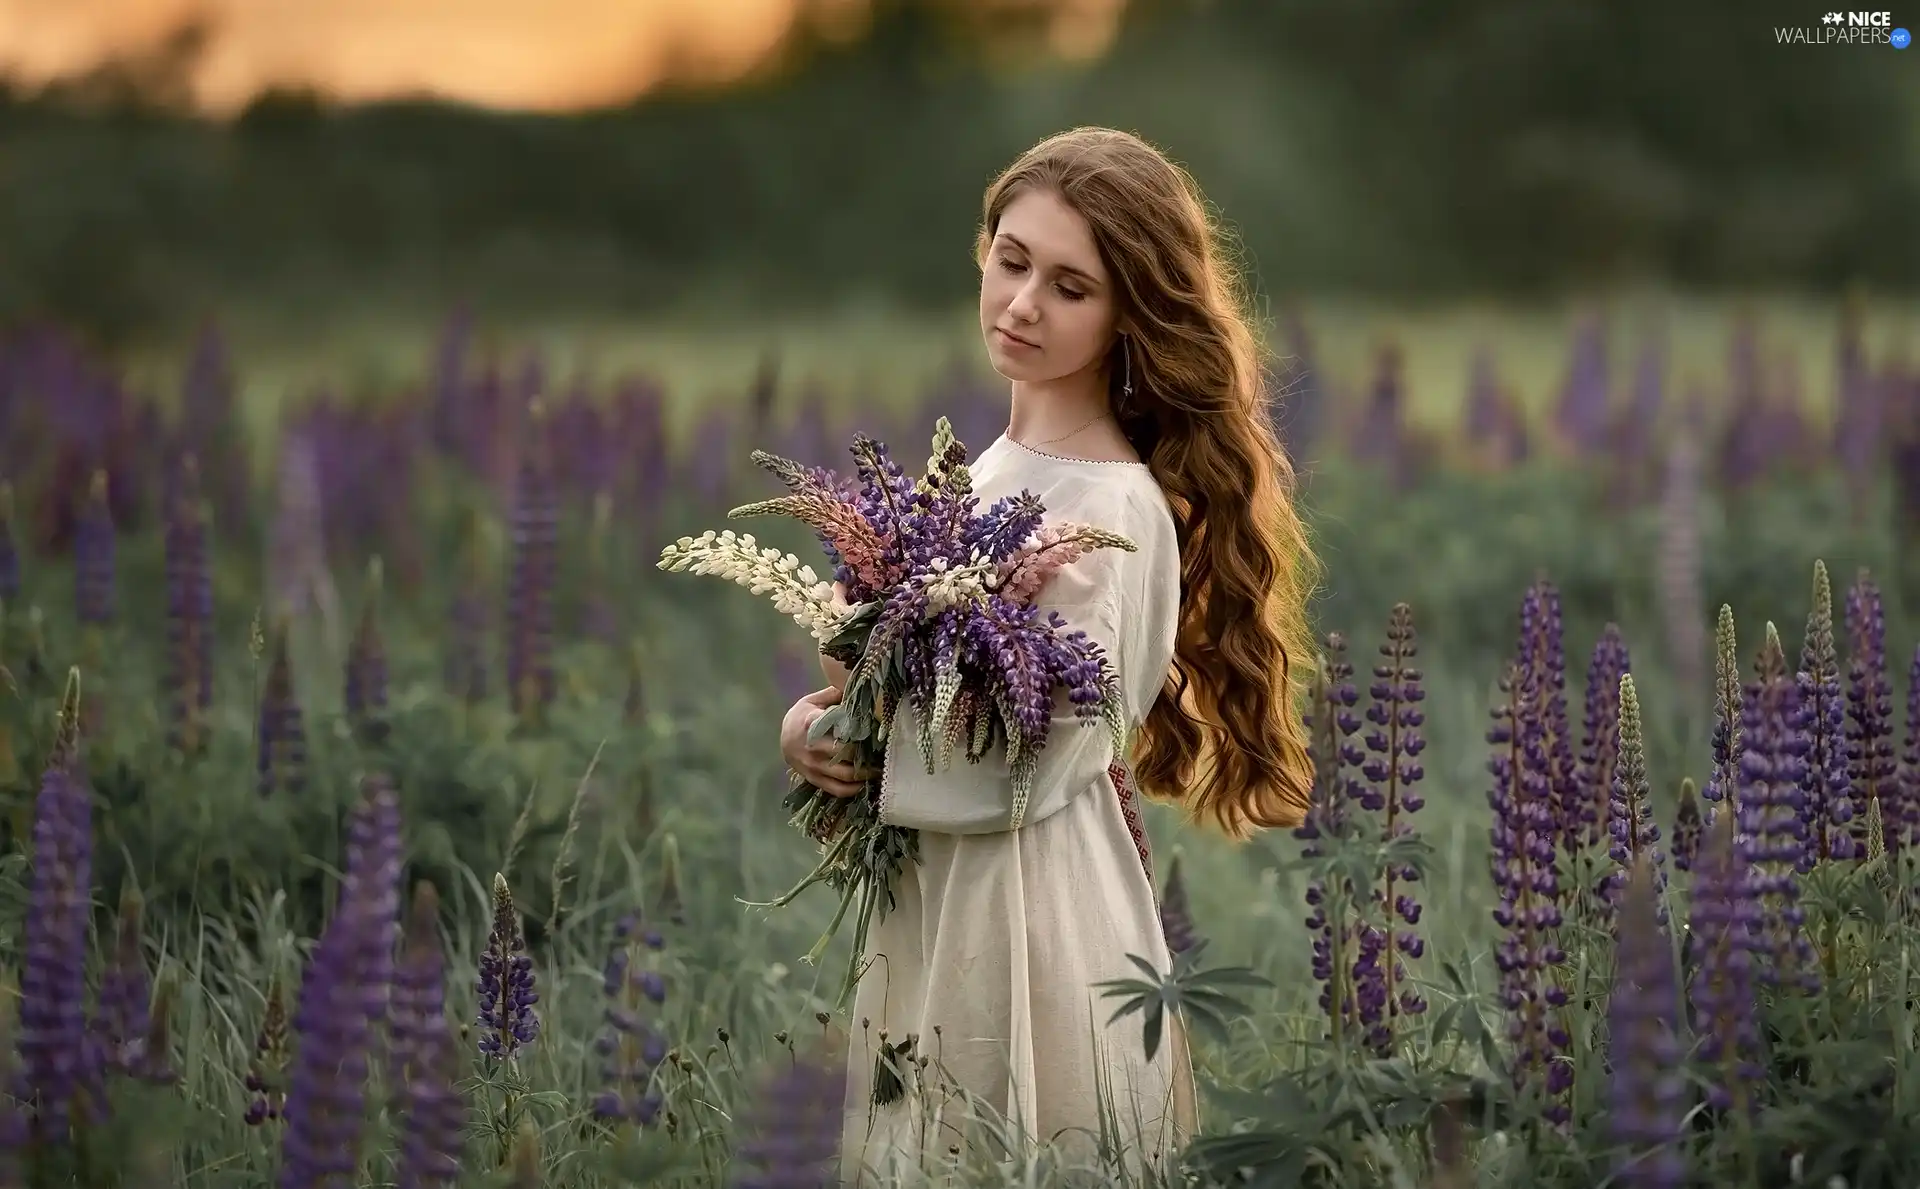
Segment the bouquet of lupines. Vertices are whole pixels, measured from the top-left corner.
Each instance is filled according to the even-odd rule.
[[[790,495],[733,509],[729,518],[786,514],[813,528],[834,567],[834,582],[825,581],[799,559],[729,531],[682,538],[662,550],[661,569],[720,575],[773,599],[776,608],[810,631],[824,653],[849,668],[842,699],[816,721],[810,739],[832,735],[858,769],[881,772],[897,708],[906,702],[919,722],[916,742],[929,774],[949,764],[957,748],[974,764],[1002,745],[1014,783],[1010,829],[1021,825],[1062,686],[1083,726],[1100,718],[1113,733],[1116,755],[1125,749],[1125,723],[1117,681],[1100,646],[1034,601],[1050,574],[1095,549],[1136,547],[1119,534],[1080,524],[1043,524],[1044,507],[1030,492],[1007,497],[982,510],[971,488],[966,449],[941,417],[924,478],[912,479],[889,457],[884,444],[859,434],[850,448],[858,471],[853,478],[756,451],[753,460],[785,483]],[[837,798],[796,776],[784,802],[794,825],[823,847],[822,859],[807,879],[767,907],[785,906],[811,885],[824,882],[842,893],[839,911],[808,959],[816,962],[856,904],[854,960],[841,999],[853,990],[871,920],[893,906],[893,882],[905,863],[918,858],[917,832],[881,823],[877,780],[853,798]]]

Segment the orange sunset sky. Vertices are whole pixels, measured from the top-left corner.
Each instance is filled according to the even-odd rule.
[[[85,70],[103,59],[152,45],[196,15],[209,19],[213,32],[195,83],[199,103],[210,111],[230,111],[267,86],[307,84],[348,102],[423,93],[500,108],[563,110],[621,101],[664,81],[716,82],[739,76],[767,57],[800,21],[820,22],[823,29],[858,30],[867,0],[0,0],[0,69],[30,85]],[[1111,35],[1124,0],[967,0],[971,5],[1045,6],[1054,10],[1050,28],[1056,50],[1074,56],[1098,53]]]

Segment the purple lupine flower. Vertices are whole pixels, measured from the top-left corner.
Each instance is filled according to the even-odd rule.
[[[859,434],[852,445],[858,478],[853,482],[758,451],[753,459],[785,483],[792,495],[735,509],[733,516],[792,514],[821,535],[854,602],[882,600],[864,651],[868,657],[888,656],[898,647],[907,693],[925,728],[920,741],[928,763],[933,764],[932,743],[978,736],[976,713],[999,713],[1019,804],[1049,737],[1057,686],[1063,685],[1083,724],[1112,712],[1116,696],[1101,648],[1032,600],[1048,572],[1094,548],[1133,548],[1124,539],[1082,526],[1041,529],[1041,503],[1030,492],[1010,497],[979,514],[965,467],[966,451],[943,419],[935,441],[936,456],[923,480],[910,480],[881,443]],[[934,598],[944,572],[989,562],[996,570],[981,580],[991,594],[966,596],[965,613]],[[936,691],[953,688],[962,668],[984,681],[963,717],[935,713]]]
[[[1572,1081],[1570,1065],[1559,1058],[1571,1041],[1560,1015],[1568,999],[1556,976],[1566,957],[1555,936],[1562,923],[1554,858],[1556,823],[1539,697],[1532,667],[1516,661],[1501,679],[1502,700],[1495,706],[1487,739],[1494,749],[1489,764],[1495,782],[1488,798],[1495,818],[1491,833],[1491,874],[1501,899],[1492,916],[1504,934],[1494,949],[1512,1050],[1511,1076],[1516,1091],[1539,1093],[1546,1101],[1545,1115],[1555,1123],[1564,1123],[1570,1115],[1563,1098]]]
[[[21,566],[14,527],[14,497],[11,483],[0,482],[0,603],[11,604],[17,599],[21,586]]]
[[[1650,326],[1641,344],[1632,373],[1626,405],[1610,420],[1610,450],[1614,463],[1614,496],[1623,503],[1634,500],[1643,489],[1641,485],[1647,471],[1655,427],[1661,423],[1666,401],[1666,382],[1670,354],[1664,327]]]
[[[414,887],[403,932],[403,949],[395,966],[387,1015],[387,1043],[383,1055],[390,1084],[403,1093],[409,1063],[422,1059],[424,1037],[430,1026],[434,1002],[445,1008],[444,955],[439,942],[439,894],[430,881],[423,880]]]
[[[1673,860],[1675,868],[1682,871],[1692,871],[1701,845],[1702,821],[1694,780],[1687,778],[1681,782],[1676,813],[1673,848]]]
[[[17,1095],[33,1109],[35,1137],[45,1143],[65,1144],[75,1123],[92,1120],[106,1104],[94,1079],[95,1051],[85,1021],[85,966],[91,907],[91,793],[77,769],[77,753],[61,748],[45,770],[35,806],[31,892],[25,924],[24,961],[20,982],[19,1041],[21,1087]],[[77,705],[77,679],[70,677],[68,697]],[[77,745],[71,726],[62,730]]]
[[[1765,915],[1762,943],[1767,960],[1759,974],[1766,983],[1797,982],[1810,991],[1817,986],[1818,972],[1804,928],[1804,910],[1799,902],[1798,871],[1802,869],[1808,841],[1802,806],[1808,747],[1805,726],[1805,706],[1798,684],[1789,674],[1777,631],[1770,622],[1755,667],[1755,679],[1746,687],[1742,718],[1743,740],[1737,810],[1740,838]]]
[[[169,1084],[176,1078],[164,1051],[152,1051],[149,1043],[155,1036],[152,984],[143,949],[143,904],[137,892],[129,882],[121,897],[113,952],[98,992],[95,1015],[90,1025],[102,1065],[101,1074],[111,1073],[157,1084]]]
[[[369,946],[366,936],[376,924],[357,881],[350,877],[342,882],[338,903],[307,966],[293,1022],[298,1041],[285,1099],[279,1189],[347,1189],[358,1169],[371,1038],[362,965]]]
[[[1418,650],[1410,606],[1400,602],[1391,611],[1386,642],[1379,647],[1384,660],[1373,668],[1365,741],[1369,754],[1361,766],[1366,783],[1356,787],[1360,808],[1383,815],[1383,835],[1390,840],[1414,834],[1410,817],[1425,803],[1413,789],[1425,774],[1419,758],[1424,749],[1422,671],[1412,664]],[[1422,908],[1414,893],[1420,876],[1416,867],[1388,865],[1380,874],[1376,907],[1384,923],[1376,972],[1383,982],[1377,1014],[1370,1013],[1364,994],[1361,1006],[1362,1023],[1370,1030],[1369,1044],[1378,1053],[1385,1056],[1394,1049],[1398,1016],[1424,1013],[1426,1005],[1409,978],[1401,958],[1418,959],[1424,952],[1424,941],[1416,931]]]
[[[1555,414],[1556,424],[1566,443],[1578,456],[1590,456],[1605,448],[1611,417],[1611,389],[1609,373],[1609,335],[1604,317],[1599,312],[1590,312],[1581,318],[1573,333],[1567,373]]]
[[[1618,905],[1615,975],[1608,1008],[1610,1076],[1608,1128],[1612,1138],[1625,1149],[1617,1160],[1613,1182],[1627,1189],[1682,1189],[1687,1171],[1679,1149],[1685,1135],[1687,1081],[1683,1068],[1683,1053],[1673,1025],[1680,1002],[1670,943],[1664,926],[1665,912],[1651,854],[1643,852],[1636,860]]]
[[[612,531],[613,499],[609,492],[601,490],[594,496],[592,526],[588,543],[588,571],[581,597],[579,632],[582,636],[608,644],[614,643],[621,634],[619,615],[611,589],[608,553]]]
[[[1351,832],[1355,778],[1350,774],[1364,762],[1365,753],[1353,736],[1360,728],[1360,719],[1353,709],[1359,702],[1351,663],[1346,660],[1345,635],[1335,632],[1325,636],[1323,669],[1314,676],[1312,707],[1306,721],[1310,734],[1316,775],[1304,824],[1294,830],[1294,837],[1303,842],[1302,856],[1311,860],[1327,854],[1320,843],[1345,838]],[[1304,896],[1311,912],[1305,924],[1312,935],[1312,973],[1321,986],[1318,1005],[1328,1014],[1336,1043],[1359,1032],[1356,997],[1352,984],[1355,928],[1352,885],[1344,882],[1333,897],[1321,882],[1310,882]]]
[[[258,793],[267,797],[278,788],[297,794],[305,785],[306,739],[303,715],[294,689],[287,632],[284,626],[275,631],[269,668],[261,696],[257,734],[257,763]]]
[[[1723,486],[1737,490],[1746,488],[1770,470],[1778,458],[1779,448],[1766,406],[1759,328],[1752,316],[1742,315],[1737,320],[1729,340],[1728,381],[1730,412],[1721,449],[1720,467]]]
[[[1660,538],[1657,575],[1659,600],[1665,641],[1679,687],[1692,691],[1705,683],[1702,668],[1707,648],[1700,616],[1705,603],[1701,536],[1702,460],[1698,433],[1692,427],[1682,427],[1667,444],[1658,511]]]
[[[284,1118],[286,1078],[290,1061],[290,1051],[284,991],[277,975],[268,987],[261,1027],[256,1039],[255,1054],[245,1079],[245,1087],[252,1095],[244,1120],[249,1127]]]
[[[1880,385],[1868,366],[1863,341],[1864,308],[1856,292],[1844,304],[1837,336],[1836,405],[1833,447],[1846,481],[1853,516],[1863,517],[1867,509],[1867,494],[1876,484],[1878,456],[1884,442],[1887,417]]]
[[[1816,560],[1813,597],[1799,669],[1795,677],[1802,708],[1807,756],[1802,785],[1801,815],[1807,831],[1807,846],[1798,866],[1802,874],[1825,859],[1846,860],[1856,857],[1846,751],[1846,709],[1835,644],[1830,581],[1823,561]]]
[[[1023,491],[1017,495],[1000,498],[977,520],[961,541],[970,551],[975,548],[996,562],[1005,561],[1042,527],[1043,508],[1038,498],[1031,493]]]
[[[179,485],[167,514],[164,538],[169,685],[172,721],[169,728],[170,744],[191,755],[206,745],[204,717],[211,709],[213,688],[213,595],[205,510],[199,496],[197,464],[190,455],[182,461]]]
[[[1758,1106],[1756,1093],[1766,1074],[1762,1065],[1754,972],[1753,938],[1762,926],[1762,910],[1744,849],[1736,839],[1734,813],[1715,813],[1698,860],[1690,902],[1688,951],[1692,967],[1688,993],[1699,1058],[1712,1070],[1707,1082],[1709,1104],[1720,1110],[1752,1111]]]
[[[1715,637],[1716,669],[1716,692],[1712,741],[1712,770],[1703,795],[1709,803],[1732,802],[1739,779],[1739,768],[1742,749],[1742,687],[1740,682],[1734,617],[1730,605],[1723,604],[1718,612]]]
[[[379,621],[380,569],[377,559],[371,568],[366,599],[354,636],[349,646],[344,672],[343,704],[348,718],[357,728],[378,734],[381,721],[388,704],[388,665]]]
[[[1390,342],[1381,345],[1375,355],[1374,373],[1362,411],[1353,428],[1349,448],[1351,456],[1359,463],[1380,467],[1397,476],[1405,476],[1410,452],[1405,411],[1404,354],[1399,344]]]
[[[482,522],[478,511],[470,511],[463,520],[460,545],[462,580],[453,594],[449,615],[448,649],[445,661],[445,680],[448,692],[471,706],[482,701],[487,697],[488,677],[484,643],[489,624],[489,610],[483,594],[486,585],[483,570]]]
[[[1901,803],[1894,742],[1893,693],[1888,671],[1885,616],[1880,592],[1868,571],[1862,568],[1846,597],[1846,628],[1849,641],[1846,748],[1848,782],[1855,810],[1881,801],[1882,845],[1888,851],[1899,850],[1907,806]]]
[[[1614,772],[1619,752],[1619,682],[1631,664],[1617,625],[1609,623],[1596,643],[1589,660],[1583,710],[1584,737],[1578,755],[1572,793],[1561,814],[1560,826],[1564,876],[1573,884],[1573,909],[1579,918],[1594,925],[1604,921],[1608,913],[1615,863],[1604,856],[1611,846]]]
[[[1030,782],[1033,768],[1049,740],[1054,711],[1056,687],[1064,685],[1077,718],[1090,723],[1110,701],[1111,675],[1106,668],[1104,650],[1081,630],[1071,630],[1058,611],[1043,611],[1036,603],[1016,604],[994,593],[962,619],[953,611],[942,612],[932,632],[907,632],[927,612],[927,594],[908,588],[891,598],[877,620],[868,644],[868,655],[884,655],[893,641],[903,641],[909,690],[923,721],[931,726],[934,674],[967,666],[986,677],[991,706],[1003,704],[1012,710],[1010,755],[1017,791]]]
[[[636,911],[619,920],[603,974],[604,1029],[593,1045],[601,1060],[602,1091],[593,1100],[595,1118],[608,1123],[623,1121],[639,1126],[650,1126],[662,1108],[662,1097],[652,1086],[655,1071],[665,1059],[668,1049],[666,1037],[642,1019],[643,1003],[659,1006],[666,998],[666,984],[658,971],[635,969],[637,950],[658,951],[665,945],[662,933],[642,922]]]
[[[694,492],[704,505],[720,504],[735,488],[737,476],[734,447],[736,432],[730,410],[716,409],[703,416],[694,428],[690,448],[683,457],[682,472],[677,487]]]
[[[1904,774],[1899,802],[1901,817],[1897,828],[1903,846],[1915,845],[1920,828],[1920,645],[1916,645],[1910,666],[1906,708],[1906,742],[1902,757]]]
[[[1180,856],[1175,854],[1170,863],[1163,890],[1159,910],[1164,937],[1170,953],[1176,957],[1194,950],[1198,943],[1181,869]]]
[[[752,1104],[738,1149],[734,1189],[827,1189],[840,1183],[836,1159],[841,1141],[845,1091],[845,1063],[799,1059],[778,1070],[763,1086]]]
[[[537,1039],[541,1025],[534,1007],[538,1001],[532,962],[525,949],[518,912],[505,876],[497,872],[493,884],[493,923],[479,963],[478,981],[480,1034],[478,1045],[481,1054],[499,1060],[510,1060]]]
[[[1609,855],[1617,866],[1606,887],[1605,903],[1616,908],[1627,881],[1638,865],[1644,863],[1651,877],[1661,923],[1667,918],[1664,903],[1666,880],[1663,851],[1659,848],[1660,832],[1653,818],[1651,789],[1647,774],[1640,710],[1634,681],[1631,673],[1620,674],[1617,698],[1617,761],[1613,774],[1609,819],[1610,841]]]
[[[310,960],[292,1023],[299,1040],[286,1094],[280,1189],[342,1189],[356,1171],[375,1025],[384,1017],[393,974],[393,939],[400,861],[397,802],[390,783],[376,774],[363,779],[361,797],[349,813],[344,870],[336,907]]]
[[[885,444],[862,433],[857,433],[850,448],[855,464],[860,490],[856,505],[862,517],[883,544],[882,562],[889,574],[896,577],[907,572],[905,518],[908,509],[916,504],[912,481],[888,452]],[[855,583],[849,583],[849,598],[864,602],[875,590],[855,590]],[[1018,539],[1005,542],[1008,551],[1024,542],[1027,533],[1022,533]]]
[[[1583,725],[1584,735],[1578,758],[1577,782],[1580,792],[1575,808],[1563,821],[1563,842],[1570,857],[1586,848],[1603,845],[1613,836],[1610,821],[1615,766],[1619,752],[1619,694],[1621,677],[1630,671],[1629,653],[1617,625],[1608,622],[1594,648],[1588,666]]]
[[[97,626],[113,621],[115,609],[116,552],[115,527],[109,497],[107,471],[98,470],[93,474],[87,499],[75,526],[74,547],[76,613],[81,624]]]
[[[1564,631],[1559,593],[1553,584],[1542,579],[1528,589],[1521,608],[1522,658],[1533,679],[1529,685],[1538,701],[1537,714],[1540,722],[1550,802],[1555,822],[1549,844],[1557,847],[1569,830],[1568,823],[1579,818],[1581,794],[1576,777],[1574,744],[1566,699]]]
[[[396,1088],[394,1111],[401,1121],[400,1153],[395,1175],[399,1189],[423,1189],[454,1184],[460,1174],[467,1106],[457,1087],[460,1054],[446,1014],[445,959],[440,940],[438,895],[432,884],[424,881],[416,887],[407,923],[405,951],[393,984],[388,1057]]]
[[[507,634],[505,664],[508,694],[515,713],[529,720],[538,716],[553,702],[557,687],[553,664],[558,548],[559,501],[552,477],[544,433],[544,416],[537,405],[533,412],[532,443],[522,458],[513,507],[511,548],[505,605]]]
[[[1405,973],[1392,954],[1386,931],[1360,916],[1355,920],[1352,933],[1354,950],[1351,974],[1354,997],[1354,1013],[1360,1028],[1359,1039],[1374,1055],[1390,1055],[1392,1032],[1386,1021],[1395,1014],[1389,972]]]
[[[400,931],[401,882],[404,858],[399,801],[391,780],[383,774],[373,772],[362,778],[360,798],[348,816],[346,851],[347,873],[355,882],[369,921],[357,936],[366,949],[358,958],[365,1009],[370,1024],[378,1025],[385,1018],[387,1001],[394,977],[395,953]]]

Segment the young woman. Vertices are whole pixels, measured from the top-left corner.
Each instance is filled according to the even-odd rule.
[[[1179,803],[1233,837],[1301,822],[1309,799],[1310,764],[1295,695],[1312,660],[1305,611],[1316,568],[1290,495],[1294,476],[1263,409],[1259,360],[1236,285],[1191,177],[1137,137],[1085,127],[1047,139],[1023,155],[988,188],[979,242],[981,330],[993,368],[1012,383],[1009,427],[970,467],[982,504],[1028,489],[1043,500],[1049,519],[1091,523],[1129,536],[1138,551],[1100,550],[1057,572],[1039,599],[1100,644],[1119,675],[1134,732],[1128,755],[1115,757],[1107,730],[1082,726],[1061,699],[1023,825],[1010,831],[1011,781],[1003,757],[927,774],[914,745],[915,723],[896,720],[882,778],[882,819],[920,830],[921,861],[901,877],[896,908],[875,926],[853,1013],[843,1177],[872,1184],[905,1164],[933,1169],[968,1142],[968,1114],[1004,1117],[1026,1142],[1056,1143],[1082,1167],[1164,1160],[1195,1128],[1194,1092],[1185,1039],[1177,1027],[1148,1062],[1137,1014],[1109,1027],[1114,1005],[1093,984],[1139,975],[1129,955],[1169,968],[1136,792]],[[830,686],[795,703],[781,728],[788,765],[830,793],[856,795],[861,774],[805,741],[809,725],[837,699],[844,674],[828,661]],[[904,1092],[874,1086],[883,1044],[907,1074]]]

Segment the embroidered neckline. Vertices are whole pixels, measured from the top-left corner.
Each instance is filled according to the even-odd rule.
[[[1046,452],[1020,442],[1003,433],[1000,438],[1020,450],[1032,455],[1052,461],[1085,465],[1119,467],[1145,471],[1150,469],[1146,463],[1121,460],[1090,459],[1059,455]]]

